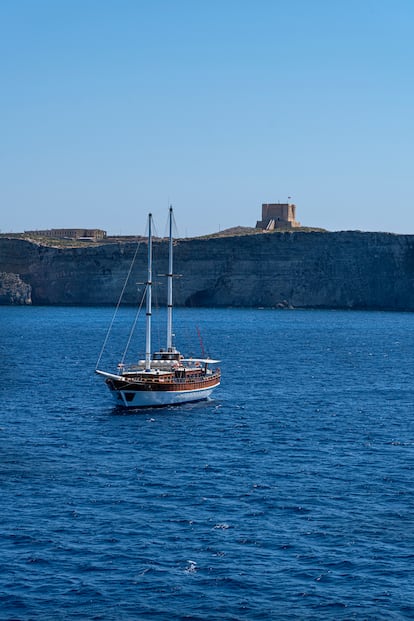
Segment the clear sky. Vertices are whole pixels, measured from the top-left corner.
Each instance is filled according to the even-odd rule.
[[[98,227],[112,234],[143,233],[147,212],[153,211],[161,235],[164,231],[169,201],[173,204],[180,235],[200,235],[237,225],[253,226],[260,215],[262,202],[286,202],[289,195],[297,206],[297,217],[304,225],[324,227],[331,230],[354,229],[414,233],[414,0],[1,0],[0,5],[0,232],[57,227]]]

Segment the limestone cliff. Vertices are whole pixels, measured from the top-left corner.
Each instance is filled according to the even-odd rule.
[[[0,272],[0,305],[18,304],[22,305],[31,304],[31,287],[22,281],[18,274],[10,273]]]
[[[284,306],[303,307],[414,310],[414,236],[379,233],[345,232],[330,233],[296,232],[292,233],[268,233],[220,238],[182,240],[175,242],[174,272],[182,276],[174,281],[174,297],[176,305],[270,307]],[[23,282],[30,286],[33,304],[114,304],[117,300],[136,249],[136,243],[119,243],[71,248],[54,248],[22,240],[2,237],[0,241],[0,271],[18,274]],[[137,259],[126,290],[125,301],[130,304],[136,302],[138,284],[146,280],[146,244],[141,242],[137,254]],[[165,279],[162,275],[167,272],[167,242],[155,242],[154,247],[154,280],[161,284],[157,297],[161,304],[165,301]]]

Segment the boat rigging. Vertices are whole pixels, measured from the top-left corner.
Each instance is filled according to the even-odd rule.
[[[119,364],[115,374],[96,368],[96,373],[104,377],[117,405],[129,408],[159,407],[203,400],[208,398],[221,381],[221,370],[216,366],[220,361],[204,356],[200,358],[186,358],[173,346],[173,237],[172,232],[173,210],[170,206],[169,213],[168,262],[167,285],[167,329],[166,348],[153,353],[151,344],[152,296],[152,213],[148,217],[148,238],[147,279],[145,291],[146,310],[145,359],[129,365]]]

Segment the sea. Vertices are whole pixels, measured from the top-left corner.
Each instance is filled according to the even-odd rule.
[[[9,621],[48,620],[214,620],[414,620],[414,313],[262,309],[177,309],[174,314],[176,347],[191,355],[208,354],[221,360],[222,384],[209,401],[162,409],[125,411],[116,408],[102,377],[94,373],[97,362],[105,370],[115,370],[136,319],[134,308],[121,308],[107,339],[114,309],[73,307],[0,307],[0,567],[0,619]],[[153,347],[163,346],[165,312],[161,309],[153,331]],[[131,337],[127,356],[135,361],[143,344]]]

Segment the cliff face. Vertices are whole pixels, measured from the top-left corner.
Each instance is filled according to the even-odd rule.
[[[174,280],[174,297],[176,305],[208,306],[277,306],[414,310],[414,237],[381,233],[341,232],[335,233],[298,232],[262,234],[220,238],[175,241],[174,272],[181,276]],[[114,304],[118,299],[136,249],[136,244],[124,243],[61,249],[44,246],[18,239],[0,238],[0,271],[18,274],[23,282],[30,286],[33,304],[78,304],[87,305]],[[141,243],[138,248],[136,261],[124,297],[124,302],[133,303],[137,300],[137,290],[146,279],[147,244]],[[163,304],[166,297],[167,243],[159,242],[154,244],[154,281],[161,286],[156,298]]]
[[[23,282],[18,274],[0,272],[0,305],[18,304],[23,305],[31,305],[31,286]]]

